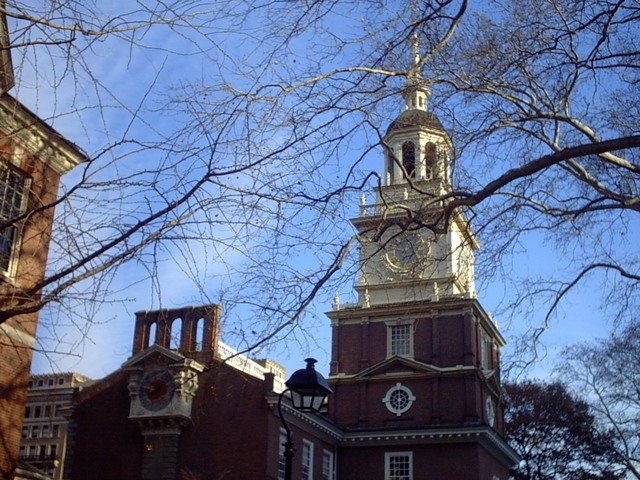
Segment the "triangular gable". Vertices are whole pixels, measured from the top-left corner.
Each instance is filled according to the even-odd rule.
[[[355,375],[355,378],[367,378],[385,375],[391,373],[395,375],[403,373],[411,374],[418,373],[435,375],[441,373],[441,369],[434,366],[404,357],[394,356],[369,367]]]
[[[140,352],[132,357],[123,364],[122,368],[128,368],[145,365],[149,363],[166,364],[182,363],[186,360],[185,356],[175,351],[163,347],[156,344]]]

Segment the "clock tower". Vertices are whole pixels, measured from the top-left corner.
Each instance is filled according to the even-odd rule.
[[[430,91],[420,75],[417,62],[403,92],[405,110],[390,124],[383,139],[385,183],[376,190],[373,204],[363,199],[359,216],[352,220],[360,238],[360,272],[356,287],[358,304],[341,305],[338,296],[329,315],[332,323],[332,357],[329,381],[334,393],[330,398],[330,416],[345,432],[338,458],[338,471],[349,472],[351,480],[370,479],[374,470],[385,480],[406,479],[467,479],[506,480],[518,457],[503,440],[503,410],[499,373],[499,353],[505,342],[493,321],[478,302],[474,282],[474,251],[480,247],[463,210],[447,210],[447,196],[452,190],[450,170],[453,143],[436,115],[426,109]]]

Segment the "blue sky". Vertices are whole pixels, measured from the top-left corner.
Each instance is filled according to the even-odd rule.
[[[240,29],[228,10],[213,11],[205,17],[211,21],[199,35],[187,28],[153,27],[138,34],[141,46],[133,47],[121,38],[89,40],[81,58],[74,60],[78,76],[69,74],[62,58],[49,62],[43,49],[14,52],[19,82],[13,94],[97,160],[90,170],[109,185],[93,191],[95,208],[82,210],[83,221],[102,217],[134,221],[145,205],[136,202],[131,214],[109,212],[109,208],[123,209],[144,197],[139,191],[116,187],[114,179],[143,172],[160,164],[167,166],[167,176],[159,183],[171,191],[172,175],[185,176],[181,189],[196,177],[206,158],[207,135],[216,133],[203,127],[212,116],[225,117],[217,102],[236,91],[251,87],[257,79],[297,81],[371,55],[368,36],[387,25],[368,15],[390,18],[391,5],[383,4],[373,10],[347,5],[335,16],[319,19],[318,29],[287,38],[282,35],[265,36],[269,22],[257,11]],[[316,262],[325,263],[337,246],[354,233],[346,219],[357,216],[359,192],[350,192],[330,203],[327,212],[342,221],[322,223],[316,214],[296,212],[294,203],[286,206],[292,214],[292,231],[317,231],[316,245],[304,245],[289,234],[292,257],[266,258],[265,240],[276,219],[256,209],[259,222],[250,229],[234,224],[222,208],[212,227],[212,242],[169,242],[158,254],[159,262],[151,266],[144,259],[126,264],[100,285],[110,290],[101,303],[76,303],[73,310],[44,309],[39,333],[43,353],[35,354],[34,373],[74,370],[97,379],[119,367],[130,355],[135,311],[221,301],[226,306],[222,340],[237,348],[247,344],[253,324],[246,318],[256,312],[249,304],[253,295],[281,295],[282,305],[291,305],[296,297],[293,293],[259,291],[244,283],[242,272],[267,270],[274,261],[273,275],[281,275],[293,286],[298,274],[317,275]],[[503,309],[522,280],[559,278],[566,260],[549,239],[534,233],[522,236],[512,254],[506,257],[503,277],[480,278],[479,298],[486,310],[493,312],[507,339],[516,338],[531,325],[540,325],[546,312],[544,303],[536,303],[525,313]],[[307,154],[302,146],[296,164],[278,158],[258,172],[285,191],[291,170],[313,164],[324,153],[327,159],[304,182],[308,194],[345,181],[351,165],[363,155],[354,175],[360,179],[369,171],[382,172],[381,150],[366,151],[376,140],[374,128],[362,128],[341,142],[335,151],[318,148]],[[329,310],[336,289],[345,303],[351,301],[354,276],[346,273],[320,292],[298,327],[288,332],[280,341],[254,353],[280,361],[290,372],[302,366],[304,357],[313,356],[319,360],[318,369],[326,374],[330,357],[329,322],[322,312]],[[565,299],[553,317],[552,328],[543,335],[544,349],[552,359],[565,344],[605,335],[613,322],[599,306],[601,278],[589,279]],[[322,41],[334,35],[360,41],[325,59],[322,72],[305,70],[307,55],[323,56]],[[368,118],[381,130],[402,110],[403,101],[397,94],[383,101],[384,107],[353,118]],[[246,115],[246,119],[294,116],[299,112],[295,100],[284,99],[272,113],[268,104],[254,104],[256,116]],[[208,185],[196,201],[205,202],[208,196],[256,186],[251,176],[242,174],[223,187]],[[265,131],[260,139],[265,151],[279,147],[290,133],[290,127]],[[460,160],[464,167],[479,173],[489,164],[488,156],[465,155]],[[218,145],[220,162],[228,167],[241,152],[230,144]],[[186,157],[190,149],[197,153],[187,169],[163,149],[167,147]],[[434,108],[447,129],[450,110],[438,110],[438,86],[433,89]],[[242,139],[244,125],[239,123],[225,131],[228,139]],[[84,170],[78,168],[63,180],[67,188],[77,182]],[[546,375],[551,365],[547,360],[533,369],[531,375]],[[127,6],[128,2],[108,2],[100,8],[116,11]],[[304,128],[312,129],[334,111],[314,117]],[[162,148],[142,149],[139,143],[163,140]],[[482,243],[490,245],[490,233],[480,232]],[[107,219],[98,237],[114,226]],[[236,232],[242,232],[242,244],[233,245]],[[52,259],[65,255],[54,247]],[[315,91],[320,108],[324,97]],[[490,178],[491,169],[477,176]],[[265,208],[276,208],[275,203],[265,202]],[[348,130],[349,122],[336,124]],[[122,139],[138,142],[118,144]],[[638,230],[637,221],[629,227]]]

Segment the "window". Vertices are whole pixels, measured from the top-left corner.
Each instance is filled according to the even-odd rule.
[[[55,379],[52,378],[48,379],[48,384],[49,386],[53,386],[54,384],[54,380]]]
[[[405,142],[402,146],[402,164],[407,173],[410,178],[415,178],[415,169],[416,165],[415,158],[415,146],[413,142]]]
[[[55,458],[57,453],[57,446],[56,444],[52,444],[50,447],[50,457]]]
[[[54,438],[58,438],[60,434],[60,425],[56,424],[54,425],[53,426],[52,433],[52,437]]]
[[[402,324],[388,325],[388,356],[408,356],[412,355],[412,333],[413,325],[404,323],[406,324]]]
[[[26,446],[22,445],[21,444],[19,451],[19,457],[20,459],[24,459],[26,455]]]
[[[412,452],[385,452],[385,480],[413,480],[412,463]]]
[[[396,385],[388,390],[382,401],[389,411],[399,416],[410,409],[416,398],[408,387],[404,386],[400,383],[397,383]]]
[[[302,480],[312,480],[313,474],[313,444],[307,440],[303,440],[302,457],[302,474],[301,476]]]
[[[0,162],[0,224],[7,225],[0,228],[0,272],[6,275],[12,275],[11,266],[12,257],[15,255],[15,247],[19,240],[19,225],[9,223],[24,213],[26,206],[26,194],[28,191],[28,182],[27,178],[10,167],[5,162]]]
[[[42,380],[38,380],[38,386],[41,387],[44,385],[44,380],[40,379]]]
[[[26,406],[25,409],[24,418],[30,418],[31,410],[30,406]]]
[[[34,415],[35,418],[39,418],[41,415],[41,406],[35,406],[35,410]]]
[[[394,182],[394,177],[395,161],[393,153],[389,153],[387,156],[387,177],[386,179],[387,185],[392,185]]]
[[[149,331],[148,346],[150,345],[154,345],[156,342],[157,328],[157,324],[158,323],[154,322],[149,325]]]
[[[40,445],[39,448],[39,456],[42,460],[43,459],[46,457],[46,450],[47,446],[45,445]]]
[[[432,179],[434,175],[434,171],[437,166],[438,155],[437,148],[435,144],[430,142],[425,145],[425,179]]]
[[[194,351],[202,351],[203,346],[204,342],[204,336],[205,332],[204,328],[205,320],[202,318],[196,322],[196,332],[195,336],[196,342]]]
[[[44,416],[46,417],[50,417],[51,415],[51,407],[50,405],[46,405],[44,411]]]
[[[23,426],[22,429],[22,438],[27,438],[29,434],[29,427],[27,426]]]
[[[487,335],[481,330],[480,337],[480,361],[482,369],[490,369],[492,366],[491,358],[492,354],[492,349],[491,342]]]
[[[58,379],[58,383],[59,385],[63,385],[64,383],[64,377],[63,379],[62,377]]]
[[[285,476],[285,462],[286,462],[284,454],[285,449],[284,445],[287,440],[286,432],[281,428],[279,439],[279,450],[278,473],[278,480],[284,480]]]
[[[34,425],[32,428],[31,433],[31,437],[33,438],[37,438],[39,434],[39,427],[38,425]]]
[[[49,425],[43,425],[42,428],[42,437],[44,438],[48,438],[49,436]]]
[[[174,350],[180,348],[181,340],[182,324],[182,320],[178,318],[171,323],[169,348]]]
[[[35,458],[36,454],[36,446],[34,445],[30,445],[29,448],[29,455],[27,455],[31,458]]]
[[[322,463],[322,480],[334,480],[333,469],[333,451],[323,450]]]

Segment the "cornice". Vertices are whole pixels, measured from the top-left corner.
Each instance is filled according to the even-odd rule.
[[[400,315],[449,315],[457,313],[463,314],[470,309],[484,311],[476,299],[472,298],[448,297],[440,297],[439,301],[426,300],[422,301],[402,302],[383,304],[375,304],[369,307],[365,308],[358,306],[348,307],[330,311],[325,313],[329,318],[342,320],[351,319],[358,319],[362,317],[388,317]]]
[[[365,308],[356,304],[344,305],[340,309],[324,312],[332,321],[332,325],[361,323],[365,317],[368,322],[386,321],[391,317],[429,316],[431,317],[472,314],[482,324],[493,339],[501,347],[506,345],[506,341],[489,315],[484,309],[477,298],[472,298],[457,296],[442,296],[436,301],[430,300],[381,304],[375,304]]]
[[[391,380],[416,380],[444,376],[477,375],[481,374],[480,370],[474,366],[470,365],[459,365],[452,367],[440,367],[415,361],[410,364],[406,362],[407,366],[421,370],[418,372],[413,371],[399,372],[376,374],[377,371],[383,370],[394,364],[388,360],[385,360],[355,374],[341,374],[330,376],[326,379],[329,383],[334,384],[339,383],[343,384],[354,383],[362,383],[363,379],[369,382],[388,382]]]
[[[330,437],[335,440],[340,440],[343,436],[343,431],[327,418],[317,414],[302,412],[292,407],[286,398],[282,403],[283,414],[287,416],[287,422],[295,425],[300,428],[306,429],[310,427],[313,431],[322,433]],[[266,395],[267,403],[271,410],[277,412],[278,406],[279,394],[271,394]]]
[[[0,130],[5,137],[11,137],[24,147],[29,153],[37,156],[61,176],[81,163],[89,161],[88,157],[75,145],[66,139],[59,133],[9,94],[0,95]]]
[[[464,443],[475,442],[480,443],[496,458],[504,465],[509,468],[521,461],[519,456],[506,442],[503,438],[490,428],[485,426],[431,429],[383,430],[345,432],[339,446],[344,448],[369,446],[383,446],[401,444]]]

